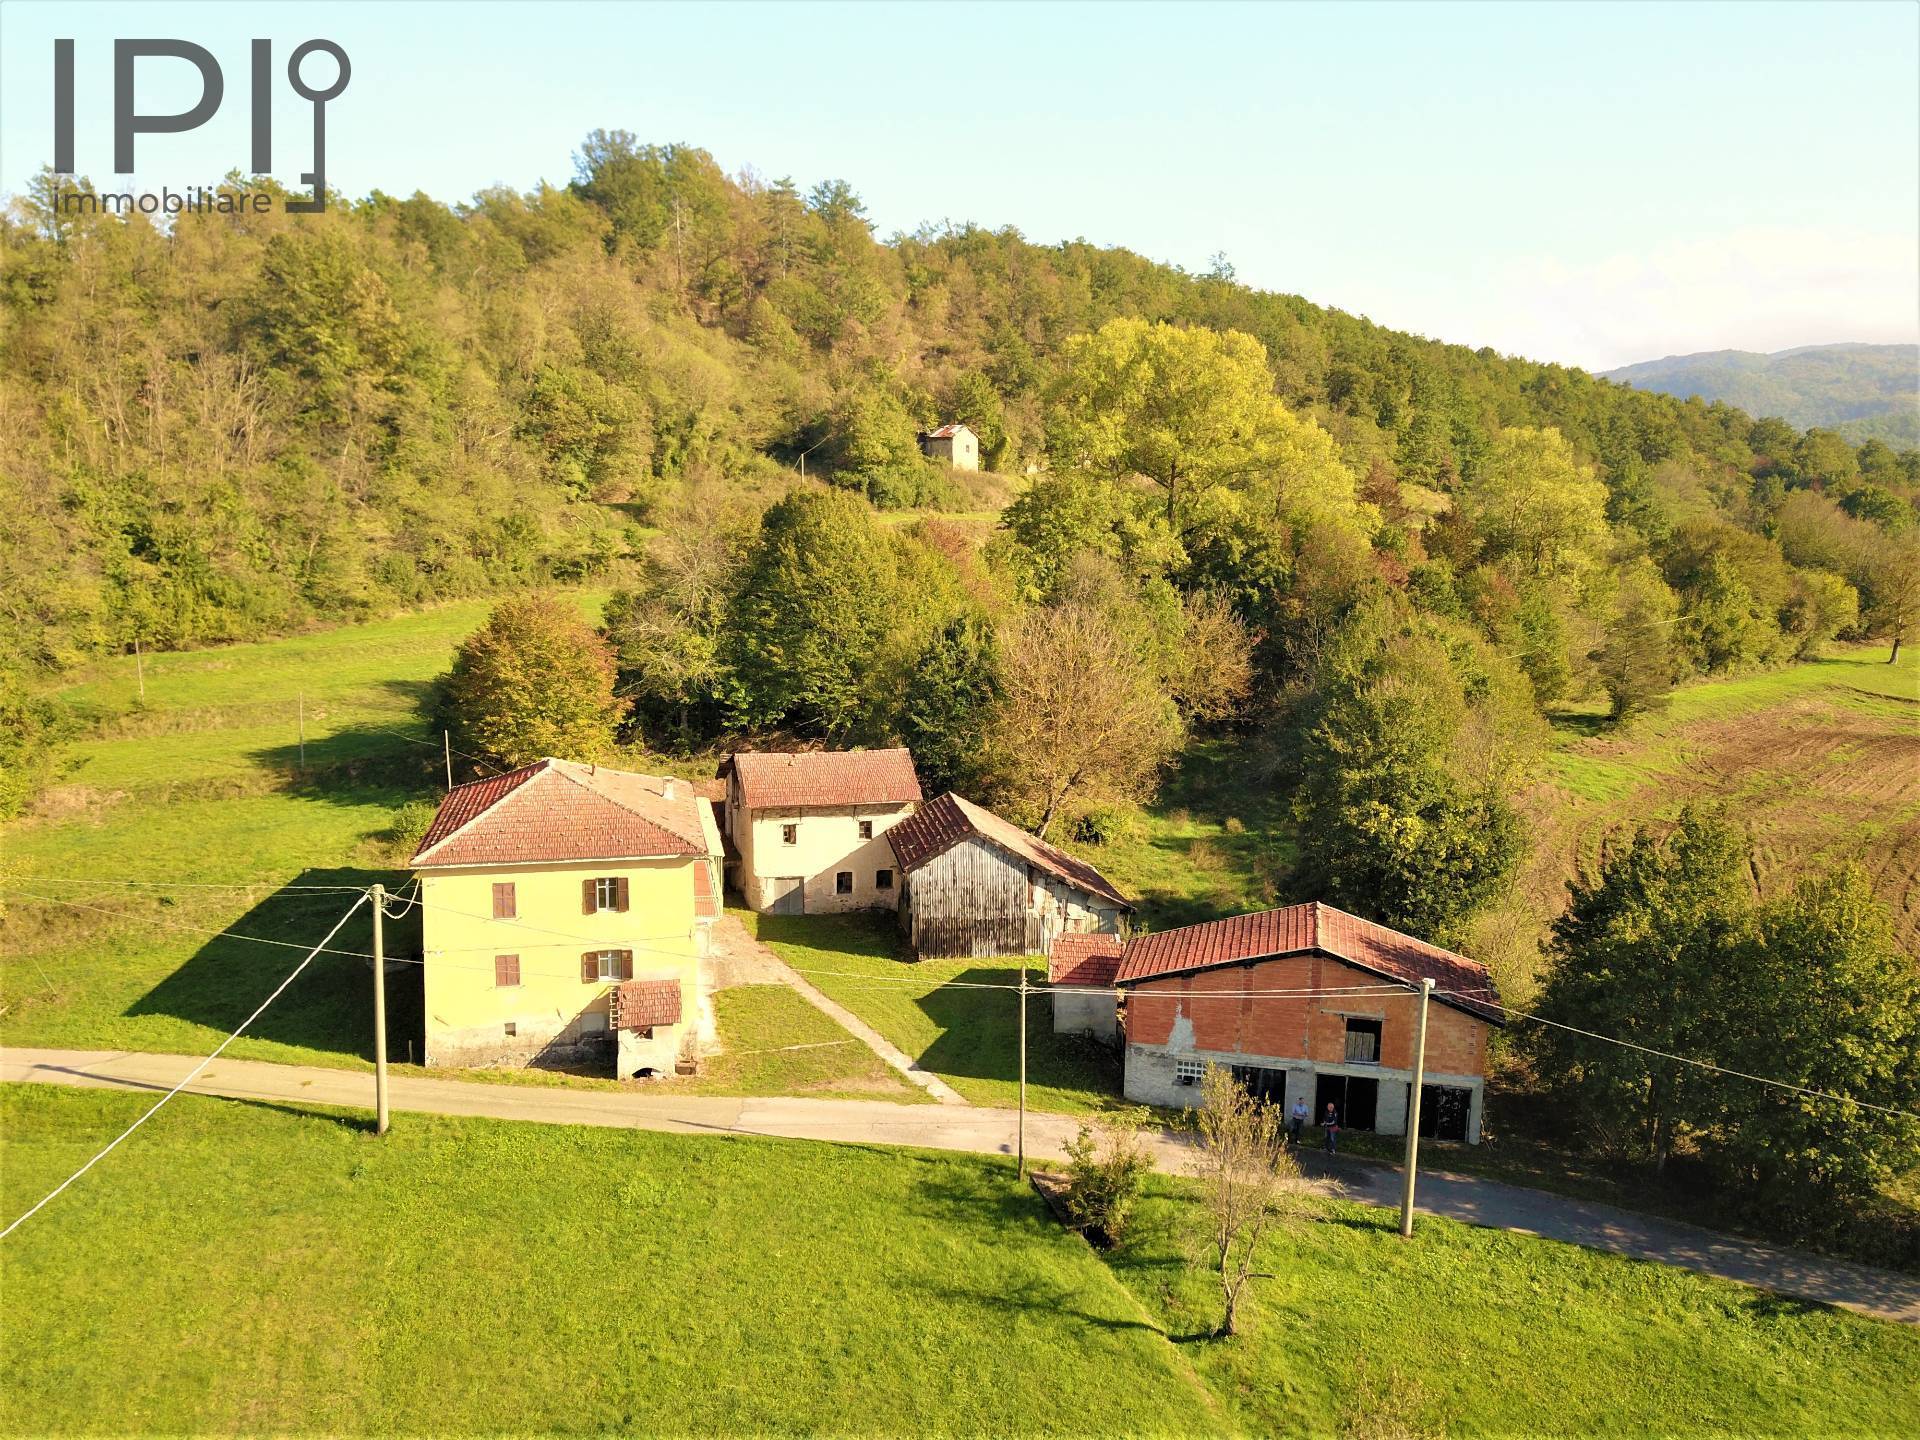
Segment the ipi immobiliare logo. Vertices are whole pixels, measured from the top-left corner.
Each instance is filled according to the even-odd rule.
[[[115,38],[112,43],[113,173],[133,174],[138,135],[180,133],[195,130],[217,115],[225,97],[225,77],[217,59],[206,47],[183,38]],[[301,174],[301,183],[311,187],[311,198],[286,202],[288,213],[319,213],[326,209],[326,107],[347,89],[352,71],[346,50],[332,40],[314,38],[297,45],[285,59],[285,80],[296,94],[312,104],[311,168]],[[270,209],[271,197],[265,193],[238,194],[215,186],[191,186],[183,193],[164,188],[158,194],[67,192],[61,196],[62,209],[179,214]],[[274,41],[255,37],[250,46],[250,171],[258,176],[273,170],[273,92],[276,81]],[[77,46],[73,38],[54,39],[54,172],[70,176],[78,173],[75,134],[76,106],[84,102],[79,91]],[[140,61],[185,61],[199,71],[200,97],[186,111],[147,114],[136,107]],[[303,78],[302,65],[317,54],[331,57],[337,69],[329,84],[313,84]],[[324,60],[313,68],[324,79]]]

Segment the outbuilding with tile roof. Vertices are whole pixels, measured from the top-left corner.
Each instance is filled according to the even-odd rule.
[[[1255,1094],[1289,1110],[1304,1102],[1317,1123],[1331,1103],[1343,1128],[1404,1135],[1410,1099],[1412,1050],[1422,981],[1432,980],[1421,1131],[1444,1140],[1478,1141],[1481,1129],[1488,1036],[1505,1016],[1487,968],[1465,956],[1325,904],[1313,902],[1130,938],[1112,977],[1122,996],[1126,1097],[1142,1103],[1176,1106],[1194,1103],[1198,1081],[1209,1064],[1225,1065]]]
[[[1118,934],[1070,933],[1057,937],[1048,951],[1048,971],[1055,1034],[1089,1034],[1108,1040],[1117,1034],[1118,993],[1114,982],[1127,941]]]
[[[936,798],[889,830],[888,839],[902,874],[901,923],[916,954],[926,957],[976,957],[1046,953],[1057,937],[1075,933],[1122,933],[1134,907],[1095,867],[954,793]]]

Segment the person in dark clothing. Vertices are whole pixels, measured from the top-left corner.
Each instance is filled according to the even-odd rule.
[[[1337,1153],[1337,1140],[1339,1125],[1335,1105],[1329,1101],[1322,1121],[1324,1148],[1329,1153]]]

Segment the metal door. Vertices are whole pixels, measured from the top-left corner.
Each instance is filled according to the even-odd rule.
[[[767,908],[769,913],[780,915],[799,915],[804,913],[804,892],[803,877],[774,877],[768,881],[769,902]]]

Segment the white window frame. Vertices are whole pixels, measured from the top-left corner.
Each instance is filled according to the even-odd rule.
[[[595,877],[595,910],[617,911],[619,896],[619,876]]]
[[[596,953],[597,975],[600,983],[611,983],[619,981],[622,961],[622,952],[618,950],[604,950]]]

